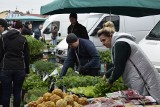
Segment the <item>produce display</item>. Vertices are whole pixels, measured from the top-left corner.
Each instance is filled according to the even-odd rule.
[[[68,94],[61,91],[63,90],[59,89],[54,89],[51,93],[47,92],[42,96],[44,97],[39,97],[36,101],[32,101],[28,103],[27,107],[83,107],[84,105],[88,105],[89,103],[87,98],[83,97],[78,97],[77,95],[73,94]]]
[[[111,93],[107,93],[106,96],[107,97],[102,97],[94,98],[90,99],[90,101],[95,102],[97,103],[86,105],[83,107],[159,107],[159,105],[156,105],[156,101],[150,96],[143,96],[138,94],[135,90],[130,89],[128,90],[123,90]],[[132,99],[128,99],[128,96],[132,97]],[[142,101],[147,101],[147,103],[146,103]],[[140,97],[137,97],[138,96]]]
[[[93,86],[101,81],[102,77],[96,76],[98,77],[88,76],[84,76],[78,75],[80,76],[64,76],[63,79],[58,79],[55,84],[57,87],[65,86],[67,89],[69,88],[82,87]]]
[[[66,91],[72,92],[76,94],[83,95],[87,97],[98,97],[105,96],[107,92],[108,93],[109,93],[121,90],[126,90],[127,88],[123,83],[121,78],[116,81],[112,86],[106,81],[108,80],[102,80],[102,78],[97,78],[100,80],[96,80],[98,81],[94,83],[94,84],[86,86],[85,85],[83,86],[79,85],[79,86],[80,87],[70,88]],[[92,80],[90,77],[90,81],[95,81],[96,79],[96,77],[92,77]],[[83,77],[84,79],[82,80],[85,80],[85,76]],[[84,84],[88,82],[86,81],[85,81]],[[78,84],[76,84],[77,85],[78,87]]]

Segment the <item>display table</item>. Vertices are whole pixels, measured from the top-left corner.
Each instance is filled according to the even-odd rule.
[[[129,89],[131,90],[117,91],[119,92],[108,93],[107,92],[106,97],[93,98],[89,99],[88,99],[90,103],[90,104],[83,107],[160,107],[160,105],[156,105],[156,100],[155,100],[150,96],[145,96],[139,95],[136,91]]]

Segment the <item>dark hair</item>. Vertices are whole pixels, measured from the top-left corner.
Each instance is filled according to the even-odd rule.
[[[73,33],[71,33],[67,35],[66,42],[69,43],[73,43],[77,41],[78,39],[78,37]]]
[[[7,25],[8,27],[7,22],[7,21],[3,19],[0,18],[0,25],[6,29],[7,29]]]
[[[77,19],[77,14],[75,13],[71,13],[69,17],[73,17],[73,18]]]
[[[23,25],[21,21],[16,21],[14,27],[16,29],[24,28],[23,27]]]

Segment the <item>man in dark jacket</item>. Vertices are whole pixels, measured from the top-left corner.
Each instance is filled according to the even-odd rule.
[[[68,28],[68,35],[70,33],[74,33],[77,37],[85,39],[89,39],[89,37],[87,31],[85,27],[79,23],[78,24],[77,18],[77,14],[75,13],[71,13],[69,17],[71,24]]]
[[[69,49],[68,53],[67,58],[64,63],[63,66],[62,71],[60,75],[60,77],[64,76],[66,74],[67,70],[69,67],[73,67],[74,66],[74,62],[77,60],[79,66],[77,71],[81,74],[84,75],[88,75],[95,76],[99,75],[100,61],[98,52],[94,45],[90,40],[79,38],[75,35],[75,34],[71,33],[67,36],[66,41],[68,44],[70,49]]]
[[[40,39],[41,35],[41,30],[43,27],[43,25],[41,23],[38,28],[34,31],[34,39],[35,37],[38,41]]]
[[[23,27],[22,23],[18,21],[17,21],[15,25],[15,29],[9,30],[6,34],[2,35],[1,39],[0,40],[0,69],[2,86],[2,90],[3,92],[2,97],[2,101],[3,107],[10,107],[10,97],[13,89],[13,107],[20,107],[21,97],[21,92],[23,83],[25,78],[25,74],[28,74],[29,72],[29,50],[26,38],[20,34]]]
[[[7,21],[3,19],[0,19],[0,39],[3,34],[7,33]],[[2,104],[2,93],[4,93],[2,91],[1,79],[0,79],[0,106]],[[1,78],[1,77],[0,77]]]

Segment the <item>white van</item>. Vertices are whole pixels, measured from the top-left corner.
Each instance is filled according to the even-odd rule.
[[[45,36],[45,40],[51,40],[51,35],[50,31],[51,33],[51,28],[52,24],[56,24],[58,27],[58,31],[59,39],[64,39],[67,35],[67,29],[70,24],[69,18],[69,14],[54,14],[56,15],[52,15],[47,18],[43,24],[43,29],[41,30],[42,34],[46,35]],[[79,22],[83,22],[87,19],[88,15],[89,14],[78,14],[78,20]]]
[[[153,64],[158,70],[160,73],[160,22],[159,21],[151,31],[146,37],[139,42],[139,45],[150,60]],[[159,18],[160,21],[160,19],[160,16]]]
[[[118,15],[113,15],[98,13],[90,13],[83,25],[85,25],[90,39],[94,44],[98,50],[106,50],[106,49],[102,44],[99,39],[97,35],[96,35],[98,30],[101,29],[104,23],[110,20],[111,21],[115,24],[116,30],[116,31],[120,32],[124,32],[129,33],[135,36],[136,38],[136,42],[138,43],[144,36],[148,34],[151,29],[152,29],[156,22],[155,21],[155,17],[153,16],[137,17],[133,17]],[[67,57],[67,50],[68,46],[65,39],[61,41],[63,42],[61,43],[59,43],[56,48],[56,51],[57,61],[63,60],[62,61]]]

